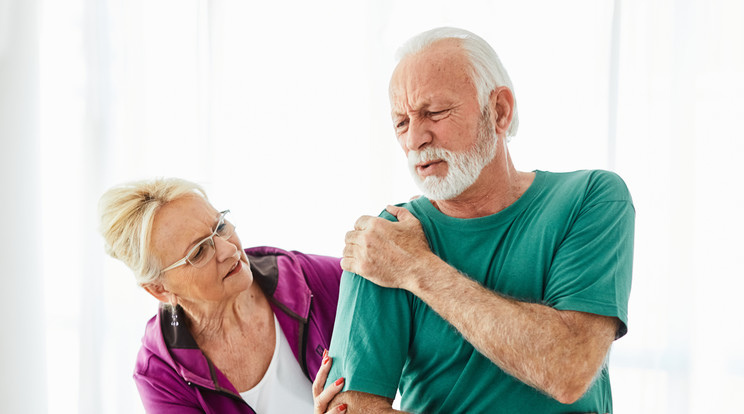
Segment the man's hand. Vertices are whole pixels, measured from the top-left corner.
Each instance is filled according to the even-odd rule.
[[[346,234],[344,251],[341,265],[343,269],[360,275],[378,285],[385,287],[406,289],[412,291],[419,277],[426,275],[427,264],[432,260],[440,260],[431,251],[420,223],[409,211],[401,207],[389,206],[385,209],[399,220],[394,222],[381,218],[369,216],[362,216],[356,221],[354,229]]]

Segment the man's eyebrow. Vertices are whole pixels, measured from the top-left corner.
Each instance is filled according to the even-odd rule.
[[[413,108],[409,111],[405,110],[400,111],[396,109],[391,110],[392,117],[403,116],[407,116],[409,112],[415,113],[427,110],[433,105],[433,101],[428,100],[424,102]]]

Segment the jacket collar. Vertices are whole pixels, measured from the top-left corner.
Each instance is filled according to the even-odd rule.
[[[262,246],[246,249],[246,253],[250,261],[254,279],[261,287],[266,294],[270,301],[291,317],[305,324],[309,316],[312,296],[311,290],[307,284],[299,256],[287,251],[272,247]]]
[[[185,322],[184,310],[178,305],[175,310],[177,325],[172,325],[173,318],[169,309],[161,305],[157,315],[148,324],[143,342],[145,346],[151,350],[175,369],[184,380],[206,388],[230,393],[239,396],[238,392],[227,379],[200,350]],[[295,255],[280,249],[262,246],[246,249],[253,277],[272,303],[283,312],[302,323],[306,323],[309,314],[312,295],[304,276],[301,265]]]

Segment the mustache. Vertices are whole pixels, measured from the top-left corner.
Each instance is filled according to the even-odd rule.
[[[409,167],[413,168],[418,164],[440,159],[448,163],[452,158],[453,153],[450,151],[442,148],[434,147],[428,147],[421,150],[412,150],[408,152],[408,161]]]

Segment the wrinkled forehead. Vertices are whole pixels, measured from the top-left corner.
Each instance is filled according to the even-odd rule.
[[[447,67],[454,69],[469,69],[470,64],[466,50],[461,39],[452,38],[436,40],[422,48],[403,56],[394,69],[390,81],[390,86],[394,83],[401,73],[410,70],[419,70],[435,66],[439,68]]]
[[[213,207],[206,199],[198,195],[188,195],[175,199],[160,207],[156,215],[156,220],[159,218],[172,220],[178,222],[189,219],[203,220],[206,222],[213,223],[219,215],[218,210]]]
[[[160,207],[154,218],[151,231],[151,237],[152,247],[157,251],[164,253],[173,249],[180,251],[195,240],[209,235],[219,217],[219,212],[205,199],[197,195],[189,195],[174,200]]]
[[[470,62],[464,49],[458,39],[447,39],[436,42],[419,52],[404,57],[396,67],[392,74],[389,86],[389,96],[392,113],[399,112],[407,108],[424,105],[439,96],[454,92],[475,91],[475,86],[472,80]]]

